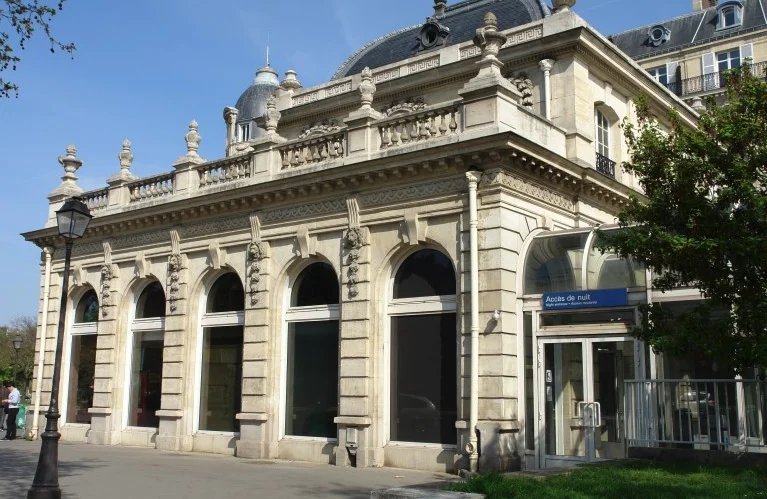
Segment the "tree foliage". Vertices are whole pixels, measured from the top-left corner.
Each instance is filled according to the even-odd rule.
[[[702,305],[675,317],[656,304],[643,309],[643,322],[637,333],[656,350],[678,354],[692,352],[728,362],[735,369],[767,364],[767,86],[763,78],[753,76],[749,64],[726,74],[726,104],[720,106],[709,100],[709,110],[702,113],[697,127],[690,127],[675,111],[670,114],[670,129],[663,129],[649,111],[647,103],[641,98],[638,102],[638,125],[624,122],[623,128],[632,159],[623,165],[624,169],[637,175],[644,192],[644,197],[635,196],[618,217],[624,230],[606,238],[605,245],[623,256],[631,256],[645,263],[655,273],[654,286],[665,291],[682,286],[698,287],[706,299]]]
[[[14,95],[18,95],[18,85],[8,80],[6,76],[8,69],[15,70],[21,59],[18,52],[25,49],[27,42],[31,40],[36,31],[42,33],[50,44],[50,50],[53,54],[58,50],[71,54],[75,49],[75,45],[71,43],[62,43],[55,38],[51,29],[51,24],[54,16],[63,9],[65,0],[50,2],[46,0],[1,0],[0,5],[0,99]]]
[[[22,394],[31,388],[31,382],[33,374],[36,333],[37,326],[34,317],[23,316],[12,320],[10,324],[5,326],[0,326],[0,380],[14,380]],[[13,342],[16,335],[21,337],[21,347],[17,352],[14,347]]]

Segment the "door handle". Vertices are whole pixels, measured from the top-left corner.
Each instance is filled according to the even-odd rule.
[[[595,424],[593,425],[596,427],[601,427],[602,423],[601,412],[601,406],[599,402],[594,402],[592,403],[593,407]]]

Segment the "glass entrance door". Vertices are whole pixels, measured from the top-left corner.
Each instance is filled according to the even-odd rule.
[[[542,424],[539,428],[539,453],[542,467],[561,467],[589,461],[624,457],[624,380],[636,379],[639,372],[638,356],[641,352],[636,349],[636,341],[630,338],[620,337],[616,338],[576,338],[538,339],[539,420]]]

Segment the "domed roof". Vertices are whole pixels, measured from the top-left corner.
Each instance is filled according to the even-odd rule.
[[[379,67],[412,57],[418,54],[471,40],[475,35],[477,29],[482,27],[484,15],[488,12],[493,12],[497,17],[499,30],[504,30],[539,20],[551,14],[551,10],[544,0],[467,0],[446,8],[444,16],[428,18],[426,23],[408,27],[384,36],[364,46],[345,61],[331,78],[337,79],[359,73],[366,67],[374,68]],[[429,29],[433,30],[433,36],[428,33]]]
[[[237,101],[235,106],[238,111],[238,121],[247,121],[263,116],[266,109],[266,101],[274,92],[279,86],[278,73],[268,64],[257,71],[253,84],[244,91]]]

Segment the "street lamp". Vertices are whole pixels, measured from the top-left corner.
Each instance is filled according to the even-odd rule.
[[[27,495],[27,499],[61,499],[61,491],[58,481],[58,441],[60,437],[58,430],[58,420],[60,416],[58,409],[58,400],[59,382],[65,325],[65,315],[67,304],[67,291],[69,283],[69,271],[73,241],[83,236],[92,216],[86,204],[79,197],[74,197],[67,200],[56,213],[59,234],[65,239],[65,256],[59,313],[59,320],[53,374],[51,382],[50,402],[46,417],[46,425],[45,430],[40,436],[42,441],[39,459],[34,479]],[[38,373],[39,381],[42,377],[42,373]]]
[[[21,334],[17,333],[14,338],[12,344],[13,342],[13,347],[16,352],[17,356],[23,342],[23,338]]]

